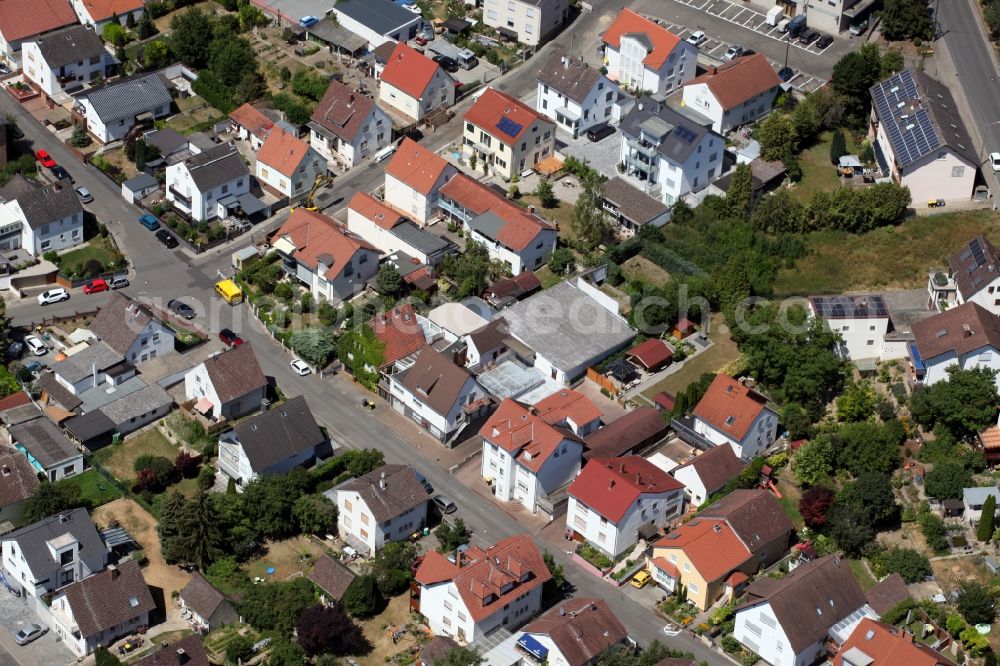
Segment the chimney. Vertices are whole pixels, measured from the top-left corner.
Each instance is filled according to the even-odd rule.
[[[60,513],[59,518],[60,523],[64,524],[69,522],[69,517],[65,514],[61,514]]]
[[[260,405],[260,411],[261,413],[269,411],[270,400],[266,398],[262,398]]]
[[[615,484],[615,479],[613,478],[612,477],[609,481],[609,490],[614,488]]]
[[[354,102],[355,98],[355,96],[353,92],[352,92],[349,97],[348,106],[352,106]]]
[[[190,659],[186,652],[183,648],[179,648],[176,650],[177,658],[177,663],[180,665],[186,664]]]
[[[120,574],[119,569],[114,565],[110,565],[107,567],[109,571],[111,579],[113,580],[117,579]]]
[[[92,362],[92,387],[96,387],[98,383],[97,379],[97,375],[96,362]]]
[[[2,469],[2,475],[5,477],[10,476],[12,472],[10,467],[8,465],[4,465]]]
[[[529,205],[528,208],[529,213],[535,214],[535,206],[533,205]]]
[[[564,69],[568,70],[569,69],[570,61],[568,57],[564,56],[562,59],[562,64],[564,65]]]
[[[384,472],[382,472],[379,481],[379,487],[382,491],[386,489],[386,476]]]

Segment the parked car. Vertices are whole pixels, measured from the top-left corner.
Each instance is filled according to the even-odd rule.
[[[440,494],[433,497],[432,501],[436,507],[440,510],[442,514],[450,514],[457,510],[457,506],[455,504],[447,495]]]
[[[185,319],[190,320],[195,318],[196,314],[195,310],[187,304],[177,299],[171,299],[167,305],[168,309],[173,313]]]
[[[45,634],[49,630],[46,628],[34,623],[23,626],[14,636],[16,644],[23,646],[28,644]]]
[[[312,370],[307,363],[300,359],[296,358],[290,362],[290,366],[293,371],[300,376],[305,376],[311,374]]]
[[[110,290],[114,290],[126,287],[130,284],[128,277],[123,275],[118,276],[114,276],[108,284]]]
[[[833,43],[834,39],[832,36],[827,35],[823,35],[817,40],[816,45],[818,49],[824,49],[828,47]]]
[[[415,41],[415,43],[421,46],[425,46],[428,42],[427,38],[425,37],[421,34],[416,37],[414,41]]]
[[[23,367],[30,373],[33,378],[38,378],[41,374],[45,366],[41,363],[35,360],[29,360],[23,363]]]
[[[1000,152],[992,152],[989,156],[990,163],[994,172],[1000,172]]]
[[[614,127],[606,123],[600,123],[588,129],[586,135],[589,140],[593,142],[598,142],[612,135],[616,131]]]
[[[301,27],[308,28],[319,22],[318,18],[311,15],[300,18],[299,23]]]
[[[161,229],[156,232],[156,237],[163,245],[169,249],[172,249],[177,247],[179,243],[174,235],[165,229]]]
[[[735,44],[737,45],[731,45],[726,51],[722,58],[723,62],[727,62],[732,60],[743,55],[744,53],[744,47],[741,45]]]
[[[790,81],[794,76],[794,70],[790,67],[785,66],[778,71],[778,75],[782,82],[786,82]]]
[[[24,343],[34,356],[44,356],[49,350],[48,348],[40,338],[34,335],[27,335],[24,339]]]
[[[869,26],[870,20],[869,18],[865,18],[853,24],[849,28],[849,33],[853,36],[860,36],[864,34],[867,30]]]
[[[17,359],[21,357],[24,351],[24,343],[19,341],[11,341],[6,350],[6,357],[9,359]]]
[[[50,168],[56,166],[55,160],[44,150],[38,150],[35,154],[36,159],[43,167]]]
[[[652,578],[648,571],[644,570],[641,570],[631,578],[630,584],[637,589],[641,589],[651,582]]]
[[[55,165],[50,168],[50,171],[54,177],[58,180],[69,180],[72,184],[74,180],[67,170],[63,166]]]
[[[24,132],[15,124],[14,125],[10,125],[11,129],[11,133],[15,141],[19,141],[25,138]]]
[[[56,288],[50,289],[40,294],[37,298],[39,305],[45,305],[70,299],[70,293],[64,288],[58,287]]]
[[[235,332],[227,328],[223,328],[219,334],[219,339],[225,344],[230,347],[234,347],[242,345],[244,342],[242,338]]]
[[[819,33],[814,30],[807,28],[800,34],[798,40],[800,44],[804,45],[808,45],[815,41],[819,38]]]
[[[100,293],[109,289],[108,283],[103,278],[97,278],[90,281],[83,286],[83,290],[84,294]]]
[[[707,36],[704,32],[700,30],[693,33],[688,37],[686,41],[693,46],[698,47],[707,40]]]
[[[436,62],[448,73],[457,73],[460,67],[457,61],[450,57],[442,55],[437,55],[432,59]]]
[[[81,202],[85,204],[93,202],[94,198],[90,191],[85,187],[80,187],[74,188]]]
[[[141,224],[149,230],[151,231],[155,231],[160,228],[160,224],[156,217],[151,214],[147,213],[142,215],[138,219],[140,224]]]
[[[424,488],[427,493],[429,494],[433,493],[433,487],[427,479],[418,471],[414,470],[414,472],[419,481]]]

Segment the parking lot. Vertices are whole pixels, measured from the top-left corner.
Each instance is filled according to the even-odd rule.
[[[0,587],[0,630],[11,638],[10,642],[13,646],[13,635],[23,626],[33,623],[45,627],[47,626],[32,609],[33,600],[16,597],[5,588]],[[75,657],[63,643],[56,640],[57,635],[49,630],[46,634],[25,646],[10,647],[16,658],[27,657],[27,661],[38,664],[55,665],[75,662]]]

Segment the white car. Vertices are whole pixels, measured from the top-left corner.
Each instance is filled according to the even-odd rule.
[[[994,152],[989,155],[989,160],[991,164],[992,168],[994,172],[1000,172],[1000,152]]]
[[[693,33],[688,37],[686,41],[696,47],[698,47],[707,40],[707,37],[703,31],[700,30]]]
[[[58,302],[70,299],[70,293],[64,288],[58,287],[46,291],[38,295],[38,303],[43,306],[49,304]]]
[[[293,359],[290,363],[291,370],[301,376],[305,376],[311,374],[312,370],[310,366],[301,359]]]
[[[48,348],[40,338],[34,335],[29,335],[24,338],[24,345],[36,356],[43,356],[48,352]]]

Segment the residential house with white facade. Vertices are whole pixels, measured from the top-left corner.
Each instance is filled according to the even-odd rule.
[[[558,127],[576,138],[594,125],[610,121],[618,95],[618,86],[598,70],[587,65],[582,58],[570,56],[560,49],[556,49],[539,72],[535,105],[536,111],[555,121]]]
[[[761,52],[746,56],[741,56],[721,65],[709,67],[705,73],[685,83],[683,88],[682,105],[712,120],[712,130],[721,134],[726,134],[741,126],[753,123],[770,112],[773,107],[782,83],[775,70]]]
[[[592,400],[582,393],[576,390],[568,388],[562,388],[539,401],[533,405],[534,409],[545,422],[555,426],[568,429],[579,437],[585,437],[597,431],[601,427],[602,412]]]
[[[75,396],[109,382],[114,385],[120,377],[130,378],[135,375],[135,369],[125,367],[127,364],[123,356],[101,340],[84,344],[84,348],[51,364],[52,374],[61,386]]]
[[[36,599],[70,583],[82,580],[105,568],[109,551],[85,508],[77,508],[54,515],[3,536],[0,542],[2,546],[4,575],[14,589],[19,589],[24,595]]]
[[[448,73],[435,61],[404,43],[397,43],[382,72],[379,81],[379,101],[384,105],[395,109],[412,121],[419,121],[437,109],[447,109],[455,104],[456,83]]]
[[[209,418],[232,420],[250,413],[260,408],[267,393],[267,381],[261,369],[252,345],[245,343],[211,356],[188,371],[184,378],[186,399],[195,401],[194,409]]]
[[[80,245],[84,242],[83,223],[83,209],[78,197],[71,186],[58,182],[53,184],[28,190],[2,205],[3,210],[0,214],[3,225],[20,223],[21,234],[20,247],[34,256],[39,256],[49,251],[61,251]]]
[[[111,293],[108,299],[100,309],[89,328],[92,333],[105,344],[132,364],[137,365],[175,352],[175,333],[147,307],[123,294],[119,290]]]
[[[308,287],[315,297],[335,304],[352,297],[364,289],[366,284],[378,273],[378,251],[366,242],[342,229],[330,217],[300,207],[295,209],[285,222],[271,237],[271,246],[282,256],[285,272]]]
[[[640,538],[650,539],[682,514],[684,503],[683,485],[668,474],[640,456],[627,456],[618,458],[591,458],[567,490],[569,499],[566,517],[566,534],[584,540],[613,559],[634,547]]]
[[[809,306],[812,316],[823,321],[833,331],[840,334],[842,341],[838,346],[837,353],[843,358],[854,360],[869,358],[881,358],[883,353],[885,337],[891,327],[890,313],[883,298],[878,295],[860,295],[856,296],[809,296]]]
[[[199,571],[194,571],[187,585],[179,592],[178,599],[182,608],[190,612],[190,620],[197,629],[201,629],[207,632],[228,625],[240,623],[240,617],[230,600],[210,583]]]
[[[19,3],[4,4],[0,11],[0,54],[12,70],[22,69],[22,43],[37,36],[77,23],[77,18],[71,6],[64,0],[39,0],[31,5],[32,11],[26,11],[26,7]]]
[[[84,463],[83,454],[65,434],[48,418],[40,414],[35,418],[6,427],[6,435],[14,448],[23,453],[36,472],[44,477],[52,483],[84,472]]]
[[[248,102],[230,112],[229,117],[239,138],[248,141],[252,150],[259,151],[264,142],[275,125],[274,121],[257,108]]]
[[[463,144],[463,155],[470,160],[475,157],[479,170],[485,164],[487,169],[508,181],[525,170],[529,170],[543,160],[553,155],[555,148],[555,124],[521,101],[493,88],[486,88],[464,116]]]
[[[428,552],[414,575],[419,588],[410,604],[416,604],[434,634],[452,637],[461,642],[477,643],[500,627],[513,630],[530,620],[541,610],[543,584],[551,578],[540,551],[528,533],[502,539],[486,549],[475,546],[457,552],[450,558],[435,551]]]
[[[546,41],[561,27],[568,17],[570,3],[566,0],[484,0],[483,23],[496,29],[502,37],[519,42],[531,47],[535,47]]]
[[[544,512],[553,517],[550,509],[540,505],[540,501],[573,479],[580,471],[584,441],[568,430],[548,424],[531,409],[507,397],[479,431],[483,439],[483,449],[481,475],[491,487],[494,497],[503,502],[518,502],[533,514]]]
[[[205,221],[226,217],[230,211],[238,206],[237,198],[250,192],[251,177],[243,158],[233,144],[229,143],[219,145],[193,155],[185,160],[166,166],[166,197],[179,211],[195,220]]]
[[[405,465],[384,465],[364,475],[345,482],[330,491],[338,508],[338,534],[367,557],[373,557],[387,542],[407,540],[426,525],[428,493],[412,467]]]
[[[460,336],[461,343],[464,347],[465,366],[472,372],[478,375],[505,360],[512,354],[508,346],[509,337],[507,331],[506,321],[501,317]]]
[[[348,230],[386,255],[396,255],[401,253],[410,259],[427,266],[437,266],[449,254],[457,251],[455,244],[448,240],[419,227],[408,218],[405,213],[364,192],[357,192],[350,200],[347,207],[347,226]]]
[[[315,108],[310,120],[310,145],[327,160],[329,170],[351,168],[368,156],[387,146],[392,139],[392,122],[388,115],[369,98],[355,91],[340,81],[332,80],[323,98]],[[363,4],[355,1],[351,4]]]
[[[797,567],[781,579],[762,577],[746,587],[747,600],[737,609],[733,637],[773,666],[795,666],[812,663],[826,654],[828,641],[838,645],[844,642],[864,617],[876,618],[877,614],[871,609],[845,558],[838,555],[828,555]]]
[[[524,661],[513,662],[510,655],[519,658],[525,652],[534,660],[554,666],[589,666],[595,663],[599,655],[616,645],[632,646],[625,628],[609,607],[605,599],[582,597],[563,600],[518,631],[509,639],[484,655],[486,663],[496,666],[513,666]],[[683,666],[666,661],[661,666]]]
[[[957,304],[976,302],[994,315],[1000,315],[1000,253],[991,241],[982,234],[971,240],[958,251],[950,256],[948,271],[931,271],[929,275],[928,288],[930,304],[940,312]]]
[[[690,428],[694,431],[693,443],[703,449],[728,443],[732,446],[733,451],[741,460],[750,460],[759,455],[774,443],[777,437],[778,415],[772,408],[768,407],[766,398],[740,381],[720,373],[711,383],[708,390],[692,412]],[[689,434],[681,430],[680,435],[683,440]]]
[[[406,136],[400,144],[385,168],[384,199],[385,203],[405,213],[408,217],[422,226],[426,224],[439,214],[438,203],[440,190],[459,170],[443,158]]]
[[[720,490],[731,480],[739,475],[744,467],[729,442],[712,447],[673,469],[671,473],[684,487],[687,501],[691,506],[700,507],[707,499]]]
[[[949,378],[949,368],[956,367],[964,369],[981,368],[1000,370],[1000,318],[976,302],[968,302],[914,323],[910,328],[914,339],[909,345],[909,360],[911,372],[915,379],[927,386]],[[997,380],[1000,387],[1000,376]]]
[[[268,135],[256,155],[255,175],[260,183],[293,202],[306,196],[311,190],[318,177],[326,174],[327,168],[326,160],[312,147],[292,134],[281,129],[273,129]]]
[[[602,36],[605,64],[610,79],[633,91],[642,91],[653,94],[663,94],[677,88],[696,76],[698,49],[660,25],[628,8],[624,8]]]
[[[100,143],[107,143],[124,138],[138,121],[164,118],[171,113],[172,97],[159,73],[137,75],[85,91],[76,96],[77,104],[74,108],[75,119],[86,124],[87,129]]]
[[[973,525],[977,525],[981,517],[983,507],[988,497],[992,496],[996,502],[1000,502],[1000,489],[995,485],[993,486],[984,486],[964,488],[962,500],[963,504],[963,511],[962,516],[963,520]]]
[[[883,176],[888,176],[899,185],[909,187],[913,201],[941,199],[955,201],[968,201],[972,196],[980,159],[949,88],[922,72],[907,68],[871,87],[872,111],[869,133],[874,143],[876,159]]]
[[[60,103],[68,100],[66,94],[76,91],[86,83],[109,77],[115,72],[117,63],[113,55],[107,52],[101,39],[93,30],[81,25],[75,25],[34,37],[23,44],[23,72],[26,78],[48,98]]]
[[[700,191],[722,172],[725,140],[721,135],[695,122],[664,104],[644,96],[622,120],[620,127],[622,135],[620,164],[624,164],[626,180],[669,207],[688,193]]]
[[[130,17],[136,24],[144,12],[144,4],[142,0],[69,0],[81,24],[92,27],[96,33],[100,33],[105,25],[114,20],[124,27],[128,24]]]
[[[848,639],[840,645],[839,650],[830,663],[834,666],[893,666],[897,664],[905,664],[909,666],[958,666],[952,660],[915,637],[905,626],[898,627],[866,617],[858,623]],[[943,642],[938,645],[938,649],[943,651],[951,646],[951,642]],[[935,639],[935,633],[930,633],[924,638],[932,643]]]

